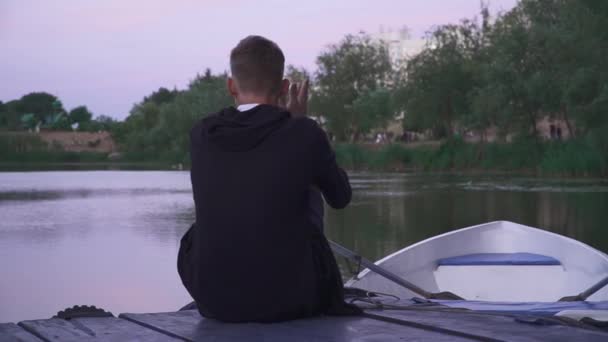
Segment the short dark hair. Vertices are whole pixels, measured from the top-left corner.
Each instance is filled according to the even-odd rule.
[[[232,77],[236,79],[239,85],[240,91],[263,95],[269,95],[279,93],[283,77],[285,58],[283,53],[277,44],[266,38],[259,36],[252,35],[241,40],[236,47],[232,49],[230,56],[230,64]]]

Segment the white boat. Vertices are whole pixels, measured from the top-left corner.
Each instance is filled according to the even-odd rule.
[[[379,260],[375,264],[429,292],[449,291],[469,301],[516,302],[555,302],[566,296],[577,295],[608,276],[608,256],[601,252],[579,241],[550,232],[506,221],[498,221],[461,229],[433,237],[405,248]],[[345,284],[347,286],[396,295],[402,299],[421,296],[374,272],[366,269]],[[608,301],[608,285],[588,297],[587,301]]]
[[[201,317],[194,305],[177,312],[157,313],[122,314],[117,317],[94,307],[77,307],[66,309],[50,319],[0,324],[0,341],[78,340],[113,341],[152,340],[157,341],[183,340],[188,341],[216,340],[245,341],[468,341],[608,341],[608,334],[603,330],[608,318],[608,288],[595,292],[589,299],[597,302],[554,302],[562,297],[577,294],[594,284],[603,284],[599,280],[608,273],[608,256],[580,242],[555,234],[509,222],[500,221],[462,229],[425,240],[388,256],[375,264],[366,260],[334,242],[330,242],[334,251],[371,268],[374,272],[365,270],[345,285],[390,294],[386,296],[353,290],[349,300],[357,299],[364,312],[361,316],[339,317],[331,315],[271,324],[227,324]],[[429,292],[451,291],[465,298],[461,300],[418,301],[409,299],[424,294],[430,298]],[[416,293],[406,290],[403,286],[415,289]],[[470,310],[452,310],[453,306]],[[443,292],[442,298],[450,296]]]

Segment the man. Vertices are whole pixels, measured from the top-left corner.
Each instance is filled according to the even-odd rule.
[[[337,209],[345,207],[351,200],[351,190],[346,173],[338,167],[326,134],[314,121],[306,117],[308,84],[290,86],[289,81],[283,79],[284,55],[274,42],[260,36],[249,36],[241,41],[230,53],[231,76],[226,84],[238,107],[229,107],[198,122],[191,131],[191,178],[196,210],[196,222],[182,239],[178,259],[178,273],[203,316],[231,322],[274,322],[322,314],[355,314],[360,311],[355,307],[344,303],[342,281],[334,257],[322,232],[322,203],[313,187],[320,190],[328,204]],[[284,97],[288,97],[285,108],[278,107]]]

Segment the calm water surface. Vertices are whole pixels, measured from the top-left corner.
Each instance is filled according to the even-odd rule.
[[[195,217],[188,172],[124,171],[76,171],[72,172],[0,172],[0,322],[50,317],[60,310],[76,304],[90,304],[100,306],[115,313],[172,311],[189,302],[190,298],[181,285],[175,266],[179,240]],[[327,210],[326,231],[330,238],[360,252],[369,259],[376,259],[425,238],[454,229],[494,220],[509,220],[546,229],[581,240],[608,253],[608,182],[604,180],[547,180],[498,176],[419,175],[388,174],[351,174],[354,196],[352,204],[344,211]]]

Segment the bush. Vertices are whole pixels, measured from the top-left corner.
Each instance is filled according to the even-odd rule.
[[[519,172],[567,176],[603,176],[608,174],[608,152],[603,149],[591,138],[561,142],[543,142],[521,136],[510,143],[467,143],[459,138],[451,138],[442,143],[439,148],[393,144],[380,146],[376,145],[339,144],[334,147],[339,165],[351,170],[369,170],[390,171],[408,169],[440,171],[458,171],[477,170]]]
[[[603,175],[607,175],[607,164],[606,151],[602,151],[588,140],[576,140],[565,142],[554,142],[547,144],[545,153],[540,164],[540,168],[543,173],[573,176]]]
[[[0,161],[4,162],[21,163],[58,163],[67,162],[71,163],[76,162],[98,162],[107,161],[107,154],[95,152],[72,152],[64,151],[58,143],[51,146],[48,145],[35,135],[13,134],[6,135],[0,135]]]

